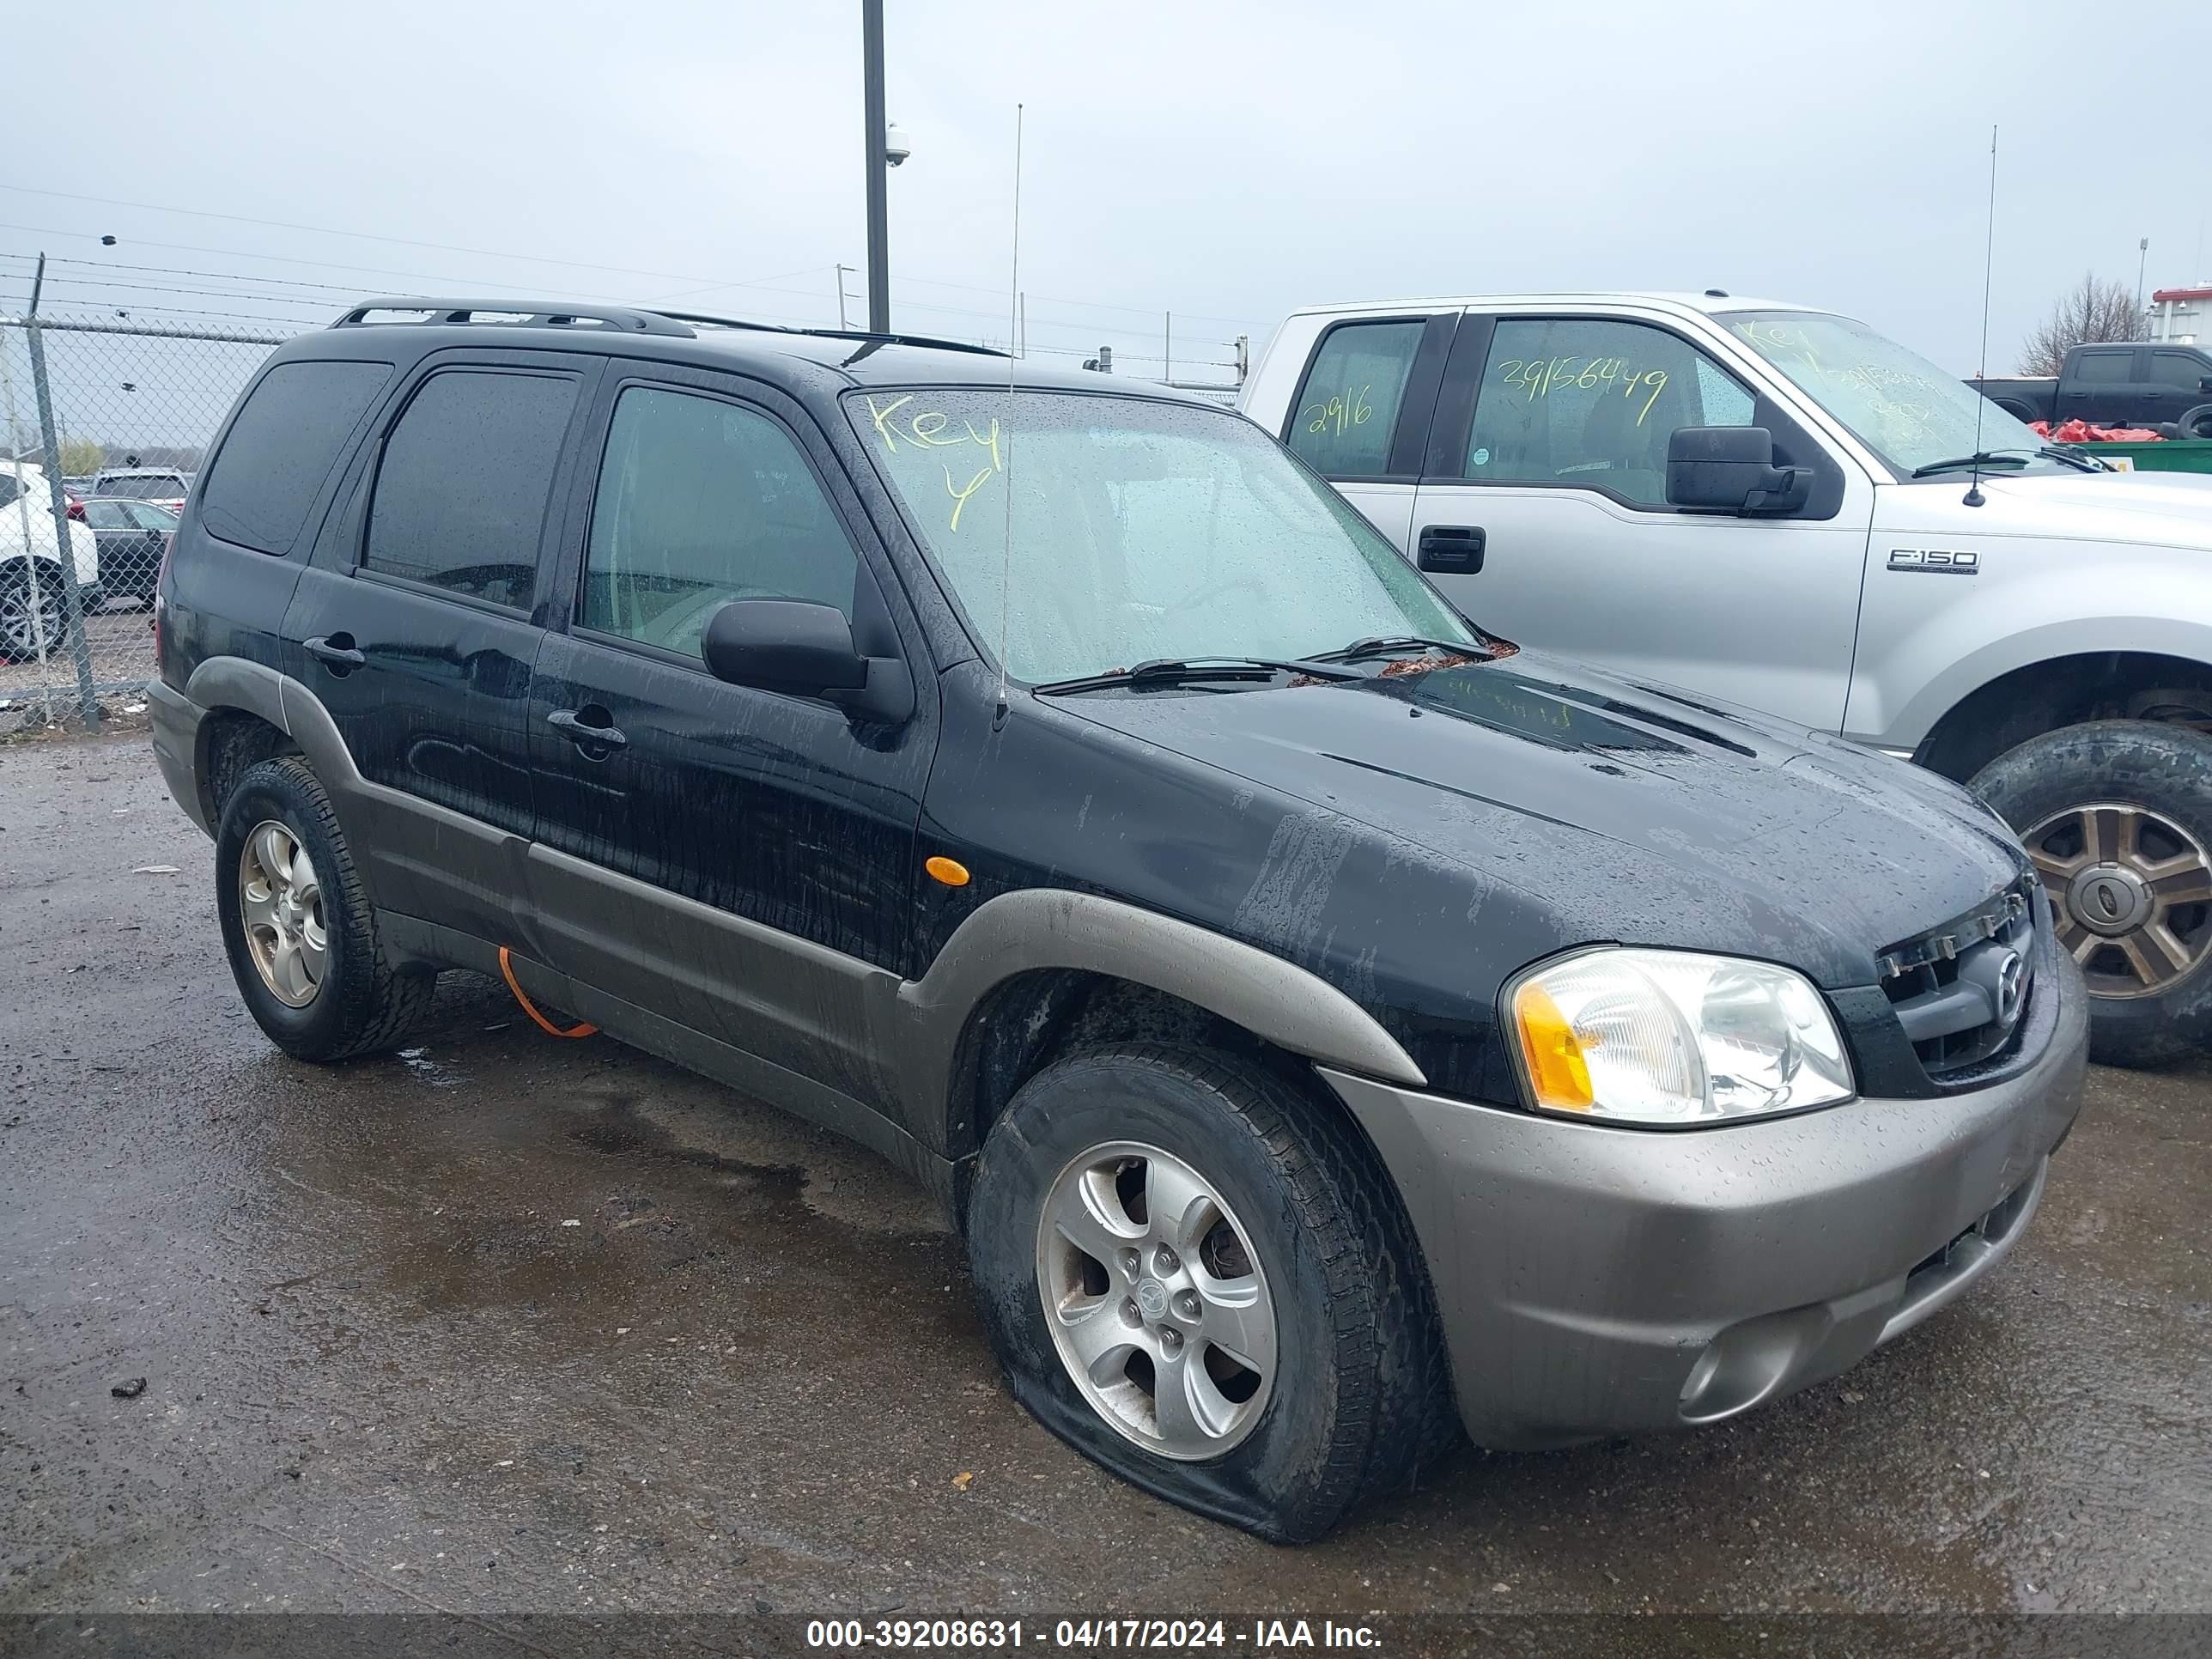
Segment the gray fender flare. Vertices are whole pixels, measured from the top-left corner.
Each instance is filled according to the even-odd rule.
[[[1055,969],[1091,971],[1142,984],[1196,1005],[1318,1063],[1408,1087],[1425,1087],[1425,1076],[1398,1042],[1350,997],[1301,967],[1249,944],[1113,899],[1063,890],[1032,889],[994,896],[962,921],[925,975],[898,988],[909,1049],[902,1068],[918,1097],[942,1115],[951,1108],[959,1038],[971,1014],[997,986],[1025,971]]]
[[[328,787],[346,790],[359,787],[362,780],[335,721],[323,704],[307,687],[273,668],[238,656],[213,656],[197,665],[188,680],[184,695],[205,714],[232,708],[255,714],[290,737]],[[193,757],[199,785],[204,794],[206,756],[204,750]]]

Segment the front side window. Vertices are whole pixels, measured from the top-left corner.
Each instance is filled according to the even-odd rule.
[[[127,503],[121,500],[95,500],[82,503],[86,522],[94,529],[120,530],[132,528],[134,522],[127,511]]]
[[[1664,330],[1637,323],[1599,319],[1506,319],[1498,322],[1478,394],[1462,476],[1478,483],[1581,485],[1639,506],[1665,505],[1667,449],[1677,428],[1748,425],[1755,405],[1752,394],[1686,341]]]
[[[722,604],[740,599],[790,599],[830,605],[851,618],[858,557],[812,470],[787,429],[763,413],[714,398],[654,387],[632,386],[621,392],[611,425],[591,525],[578,620],[586,627],[698,659],[705,623]]]
[[[1392,438],[1407,381],[1425,326],[1425,319],[1336,325],[1323,337],[1297,398],[1285,441],[1291,448],[1323,476],[1340,479],[1387,474]]]
[[[1252,424],[1227,411],[1123,397],[963,388],[848,393],[846,410],[981,645],[1024,683],[1044,684],[1156,660],[1230,656],[1301,658],[1371,637],[1414,635],[1454,644],[1474,642],[1466,625],[1357,512]]]
[[[2154,380],[2193,389],[2203,380],[2212,378],[2212,365],[2187,353],[2167,350],[2153,352]]]
[[[1783,311],[1727,313],[1716,319],[1851,433],[1902,478],[1920,468],[1983,452],[2008,456],[2015,470],[2056,471],[2063,464],[2035,458],[2045,440],[1954,376],[1856,320],[1826,313]]]
[[[539,542],[561,446],[576,393],[573,376],[447,369],[424,380],[386,440],[372,500],[362,563],[367,568],[516,609],[528,609],[532,599]]]
[[[167,533],[173,531],[179,521],[179,516],[167,509],[149,503],[134,501],[125,504],[125,509],[137,527],[142,530]]]

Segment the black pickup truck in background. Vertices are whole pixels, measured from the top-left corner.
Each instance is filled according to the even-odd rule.
[[[2212,439],[2212,354],[2197,346],[2140,343],[2078,345],[2068,349],[2058,377],[1968,380],[1966,383],[2021,420],[2057,422],[2079,418],[2098,425],[2160,428],[2172,424],[2180,430],[2165,435]]]

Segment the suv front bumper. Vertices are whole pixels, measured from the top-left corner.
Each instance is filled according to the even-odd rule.
[[[1954,1298],[2011,1249],[2039,1204],[2050,1154],[2072,1127],[2086,1065],[2086,996],[2071,961],[2055,951],[2039,988],[2058,999],[2057,1025],[2033,1065],[1987,1087],[1928,1099],[1867,1098],[1766,1122],[1681,1132],[1624,1129],[1443,1098],[1323,1069],[1376,1146],[1412,1218],[1438,1302],[1462,1418],[1476,1443],[1502,1449],[1560,1446],[1611,1434],[1715,1422],[1838,1373]]]

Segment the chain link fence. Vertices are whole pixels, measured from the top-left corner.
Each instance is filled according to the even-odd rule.
[[[129,705],[156,672],[150,623],[154,584],[176,514],[228,408],[283,333],[273,331],[219,331],[137,325],[126,319],[65,314],[0,318],[0,725],[25,715],[52,724],[97,720],[99,706]]]

